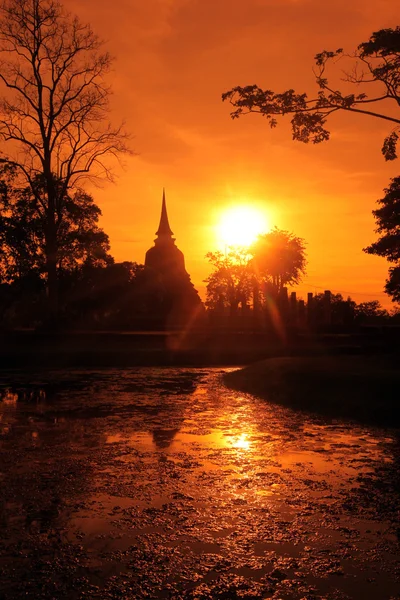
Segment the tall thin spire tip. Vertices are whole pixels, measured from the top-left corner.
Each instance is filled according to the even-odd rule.
[[[167,212],[165,194],[165,188],[163,188],[162,207],[161,211],[161,215],[159,227],[156,233],[157,236],[170,237],[174,234],[173,233],[169,225],[169,222]]]

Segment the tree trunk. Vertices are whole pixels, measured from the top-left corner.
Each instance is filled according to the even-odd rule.
[[[53,228],[53,231],[48,231],[46,242],[46,262],[47,284],[47,292],[49,316],[49,320],[56,323],[58,315],[58,288],[57,265],[57,245],[56,241],[55,228],[49,227],[49,230]]]
[[[47,286],[48,310],[48,321],[52,324],[56,324],[58,319],[59,300],[58,295],[57,252],[58,248],[57,239],[57,230],[55,218],[56,208],[54,184],[51,174],[47,179],[47,190],[48,202],[46,218],[46,238],[45,242],[46,262]]]
[[[275,296],[277,296],[279,291],[279,276],[277,275],[273,275],[273,284],[274,292]]]
[[[230,315],[233,316],[237,315],[239,302],[236,298],[230,300]]]
[[[261,306],[260,297],[260,285],[258,281],[254,279],[253,284],[253,308],[254,312],[258,312],[259,311]]]

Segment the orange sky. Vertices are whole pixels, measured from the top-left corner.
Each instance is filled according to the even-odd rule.
[[[292,141],[289,127],[285,124],[271,131],[265,120],[254,114],[233,122],[229,116],[229,105],[221,102],[221,93],[236,85],[256,84],[279,92],[292,86],[299,91],[315,90],[312,68],[314,55],[323,49],[352,49],[377,29],[399,25],[399,0],[338,0],[329,3],[318,0],[111,0],[66,0],[63,4],[107,40],[107,47],[116,58],[111,79],[114,93],[112,119],[124,118],[133,138],[132,144],[137,156],[128,159],[115,184],[92,191],[103,212],[102,226],[110,237],[114,258],[144,262],[145,251],[152,245],[159,218],[162,190],[165,185],[170,223],[196,288],[204,295],[203,279],[211,272],[203,255],[217,247],[214,229],[218,211],[239,201],[264,207],[274,225],[293,232],[308,242],[308,276],[297,289],[300,294],[329,288],[360,301],[378,299],[386,305],[392,304],[382,292],[387,270],[386,260],[364,254],[361,249],[375,239],[372,209],[390,178],[399,174],[398,161],[386,164],[380,152],[382,141],[391,128],[384,121],[342,114],[331,120],[332,139],[324,145],[305,145]]]

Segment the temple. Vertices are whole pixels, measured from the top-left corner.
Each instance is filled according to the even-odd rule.
[[[147,276],[150,295],[149,299],[154,320],[158,321],[159,327],[186,327],[187,323],[195,318],[195,314],[203,308],[200,298],[191,281],[185,267],[185,261],[183,253],[177,248],[169,222],[166,203],[165,190],[163,190],[161,213],[159,225],[154,242],[154,246],[147,251],[145,257],[145,272]]]
[[[162,204],[160,221],[158,229],[156,233],[157,238],[153,241],[155,245],[146,252],[145,261],[145,267],[154,271],[162,278],[176,276],[189,277],[188,273],[186,272],[183,253],[179,250],[175,244],[175,238],[173,238],[173,233],[170,227],[168,217],[166,205],[165,190],[163,190]]]

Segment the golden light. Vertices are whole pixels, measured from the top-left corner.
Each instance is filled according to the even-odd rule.
[[[4,404],[11,405],[16,405],[18,400],[18,394],[14,393],[9,390],[6,390],[4,395],[0,399]]]
[[[230,208],[221,215],[219,223],[217,227],[217,237],[225,246],[248,246],[252,244],[260,233],[264,233],[270,228],[265,214],[261,210],[251,206],[239,205]]]
[[[248,438],[247,434],[241,434],[241,435],[234,438],[231,442],[232,447],[233,447],[239,450],[249,450],[251,445],[251,443],[249,439]]]

